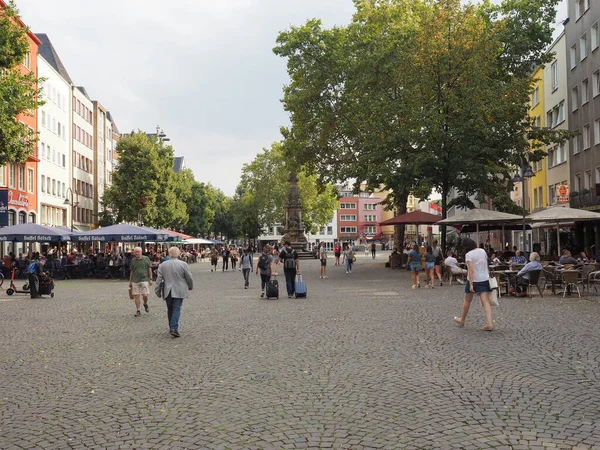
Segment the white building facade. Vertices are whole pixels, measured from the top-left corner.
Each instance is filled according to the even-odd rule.
[[[46,80],[41,83],[41,98],[45,103],[40,109],[38,116],[39,141],[38,145],[40,161],[38,167],[38,209],[40,217],[39,222],[44,225],[55,226],[68,226],[70,218],[69,212],[70,207],[64,203],[70,182],[71,144],[71,80],[48,38],[44,33],[37,36],[42,43],[38,60],[38,76]]]
[[[73,221],[76,228],[80,230],[90,230],[94,223],[93,216],[95,207],[94,192],[95,188],[94,177],[94,105],[83,87],[73,87],[72,95],[72,185],[74,205],[73,210]]]

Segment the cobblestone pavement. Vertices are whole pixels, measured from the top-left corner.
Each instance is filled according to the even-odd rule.
[[[303,262],[308,299],[260,300],[257,277],[253,276],[250,289],[244,291],[241,272],[211,273],[207,262],[192,265],[197,287],[183,306],[179,340],[170,337],[163,303],[153,295],[150,314],[135,319],[124,281],[58,281],[55,299],[32,300],[24,296],[0,296],[0,449],[45,448],[156,449],[427,449],[432,448],[485,449],[600,448],[600,303],[597,298],[501,299],[501,307],[494,309],[496,330],[488,334],[479,330],[483,323],[482,308],[475,302],[465,328],[455,328],[452,317],[460,312],[463,286],[455,285],[412,291],[408,272],[383,268],[383,257],[375,262],[361,256],[351,275],[329,263],[327,280],[318,279],[318,261]]]

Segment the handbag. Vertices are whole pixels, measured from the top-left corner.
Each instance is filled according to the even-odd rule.
[[[129,298],[133,300],[134,298],[132,286],[131,288],[130,286],[128,291],[129,293]]]
[[[356,261],[356,256],[353,255],[352,258],[352,263],[355,263]]]
[[[162,299],[164,294],[164,280],[161,280],[161,282],[155,286],[155,293],[158,297]]]
[[[490,290],[489,300],[491,305],[494,306],[499,306],[498,297],[498,283],[496,277],[491,277],[493,278],[489,278],[489,285],[491,292]]]

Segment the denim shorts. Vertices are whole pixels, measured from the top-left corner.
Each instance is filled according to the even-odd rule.
[[[475,293],[490,292],[491,292],[491,290],[489,286],[489,281],[483,281],[481,282],[473,282],[474,289]],[[465,293],[468,294],[472,294],[472,293],[470,289],[470,283],[471,283],[468,279],[465,284]]]
[[[425,262],[425,269],[428,270],[434,269],[435,265],[435,263],[433,262]]]
[[[420,272],[421,268],[421,264],[420,262],[416,262],[416,263],[411,262],[409,266],[411,271],[414,272]]]

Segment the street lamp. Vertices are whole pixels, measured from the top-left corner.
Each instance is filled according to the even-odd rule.
[[[71,207],[71,232],[73,232],[73,224],[74,212],[74,208],[79,205],[79,202],[74,202],[73,199],[73,191],[71,187],[67,188],[67,198],[66,196],[63,204],[66,205],[70,205]],[[68,196],[70,191],[70,200]]]
[[[523,230],[522,232],[523,240],[522,248],[525,252],[526,232],[526,216],[525,193],[525,182],[526,180],[535,176],[535,174],[529,164],[528,160],[522,157],[521,160],[521,165],[517,174],[513,177],[512,182],[517,183],[522,182],[522,194],[523,224]]]
[[[162,142],[165,142],[170,141],[170,140],[161,128],[157,124],[156,131],[157,131],[156,135],[158,140]]]

